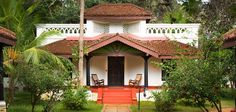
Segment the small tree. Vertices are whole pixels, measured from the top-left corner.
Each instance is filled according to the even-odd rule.
[[[47,64],[36,64],[38,65],[28,64],[23,62],[17,66],[17,73],[19,77],[19,80],[24,86],[31,94],[31,98],[32,112],[34,112],[34,110],[36,103],[40,100],[40,96],[44,93],[49,93],[51,94],[48,99],[45,103],[44,108],[44,112],[50,112],[52,108],[53,105],[58,98],[56,97],[60,90],[64,90],[65,88],[65,82],[69,77],[69,73],[65,70],[57,66],[53,66],[46,63]]]
[[[227,79],[228,75],[226,71],[228,71],[231,61],[230,63],[231,52],[227,50],[220,50],[216,51],[211,51],[204,55],[206,57],[198,59],[194,59],[184,58],[176,61],[177,65],[175,70],[170,72],[170,76],[167,79],[166,84],[168,88],[168,90],[173,91],[177,94],[177,99],[187,99],[191,101],[202,109],[203,111],[208,112],[208,110],[205,105],[206,105],[206,102],[210,102],[213,106],[215,106],[218,112],[221,112],[221,102],[220,97],[222,85],[224,84]]]

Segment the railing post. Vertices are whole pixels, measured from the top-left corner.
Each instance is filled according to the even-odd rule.
[[[44,30],[42,26],[43,25],[38,25],[40,24],[36,25],[36,37],[37,37],[41,34],[42,34]]]

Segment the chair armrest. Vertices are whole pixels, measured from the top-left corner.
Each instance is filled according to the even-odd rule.
[[[104,79],[99,80],[100,83],[103,83],[104,81]]]
[[[133,82],[131,83],[135,82],[135,80],[131,80],[130,78],[129,82]]]

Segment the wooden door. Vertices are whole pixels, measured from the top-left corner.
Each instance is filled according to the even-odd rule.
[[[108,57],[108,85],[111,86],[123,86],[124,84],[124,57]]]

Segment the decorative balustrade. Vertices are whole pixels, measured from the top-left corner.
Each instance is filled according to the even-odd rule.
[[[186,36],[188,38],[193,38],[197,37],[198,34],[199,24],[146,24],[145,26],[141,26],[143,27],[139,30],[135,30],[139,32],[137,34],[139,36],[149,37],[147,36],[156,37],[161,37],[165,36],[170,37],[181,38],[184,36]],[[79,24],[38,24],[36,25],[37,29],[37,36],[39,36],[42,32],[46,31],[55,30],[60,31],[63,35],[64,36],[79,36],[80,30]],[[96,32],[99,29],[93,28],[93,25],[86,24],[84,29],[85,35],[85,36],[89,36],[92,37],[91,35],[95,34],[95,36],[101,34],[102,32]],[[125,33],[132,33],[130,32],[122,32]],[[102,33],[110,33],[108,32],[104,32]],[[108,29],[110,28],[108,24]],[[86,29],[89,28],[88,30]],[[101,28],[103,28],[102,26]]]
[[[198,38],[198,30],[200,25],[198,24],[141,24],[134,27],[132,27],[132,32],[127,32],[123,30],[123,33],[131,33],[141,38],[143,37],[147,38],[150,37],[154,37],[158,38],[161,37],[168,37],[169,39],[176,40],[183,43],[190,43],[196,40],[197,42]],[[80,29],[79,24],[38,24],[36,25],[37,29],[37,36],[39,36],[42,32],[47,31],[56,30],[61,32],[63,36],[55,36],[47,39],[45,43],[46,44],[51,43],[55,41],[60,40],[67,37],[68,36],[79,36],[80,32]],[[84,27],[85,36],[89,37],[93,37],[103,33],[111,33],[110,30],[114,31],[118,31],[120,27],[109,25],[106,27],[87,23]],[[144,29],[139,29],[142,28]]]
[[[153,36],[175,36],[175,38],[180,38],[182,36],[188,36],[188,39],[190,35],[192,39],[193,38],[198,35],[199,24],[146,24],[146,35]]]
[[[60,32],[65,36],[78,36],[80,33],[80,25],[78,24],[38,24],[36,25],[37,29],[37,36],[39,36],[42,32],[47,31],[56,30]],[[84,33],[86,34],[87,29],[85,24],[84,26]]]

